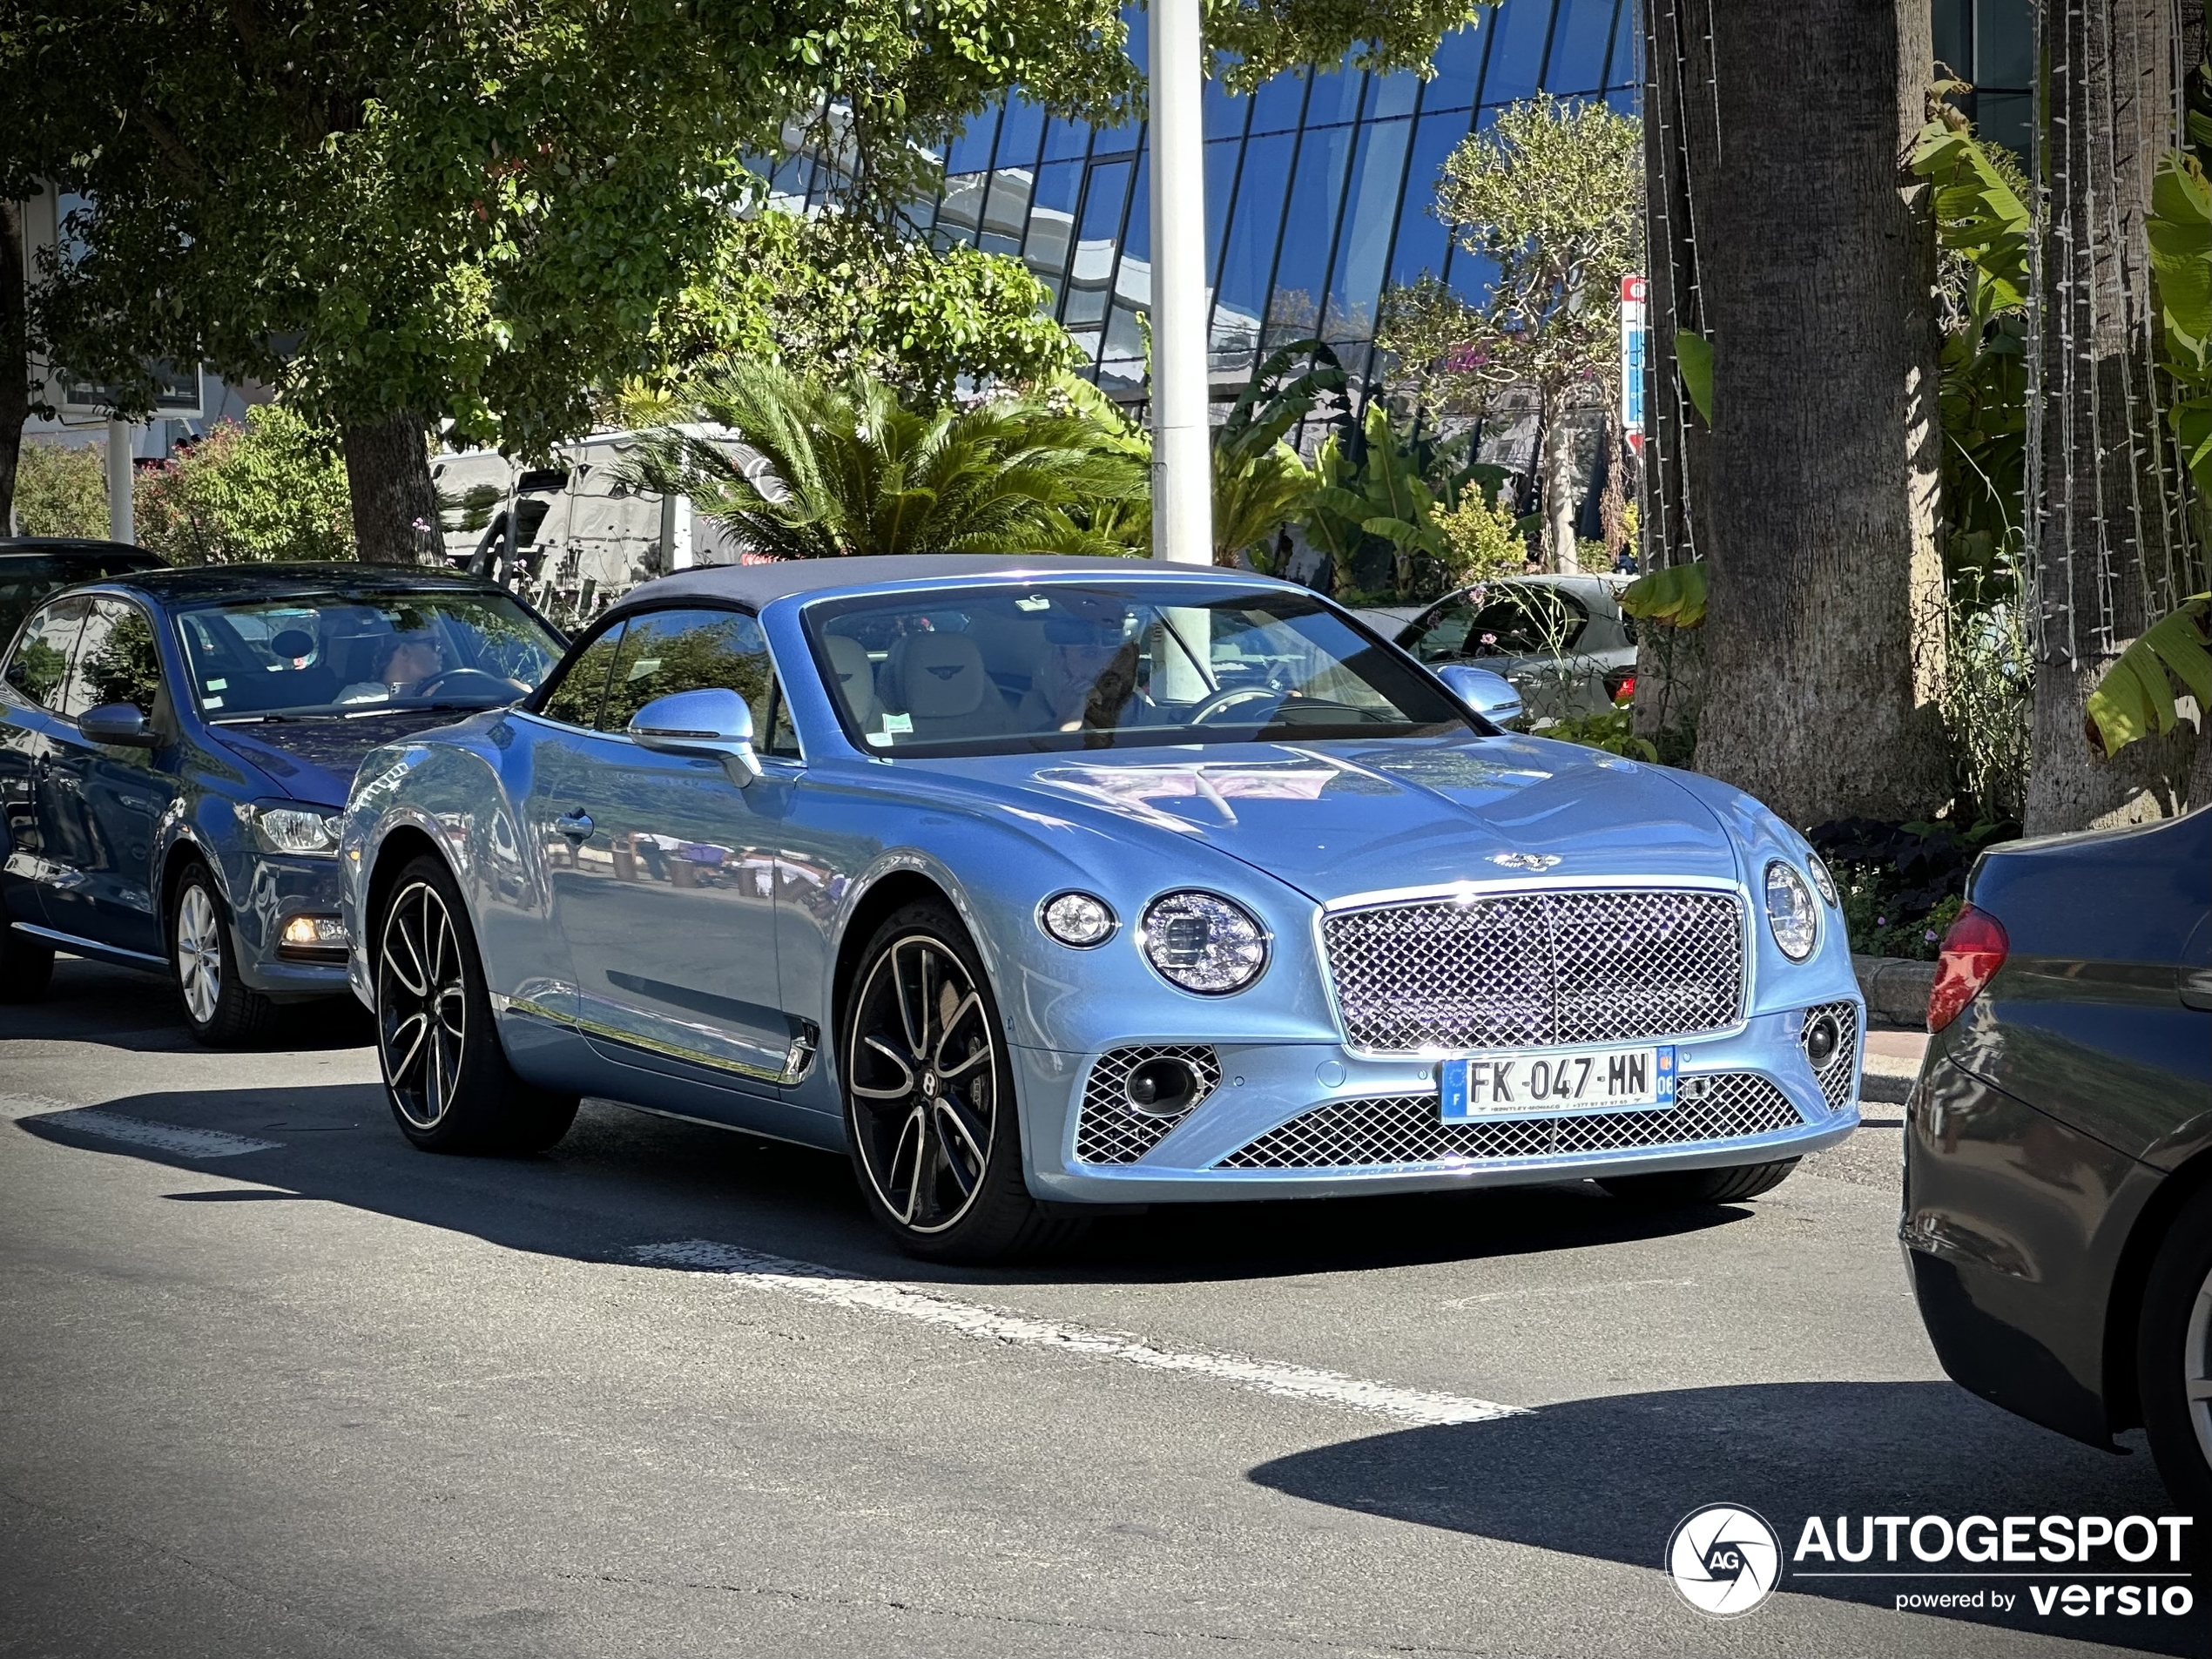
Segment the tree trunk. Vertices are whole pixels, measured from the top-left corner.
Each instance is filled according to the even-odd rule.
[[[1644,9],[1648,340],[1639,567],[1648,573],[1702,558],[1710,517],[1710,434],[1688,400],[1676,370],[1675,335],[1677,326],[1712,337],[1697,266],[1696,224],[1711,204],[1694,192],[1709,186],[1719,165],[1710,82],[1710,0],[1649,0]],[[1703,633],[1646,623],[1639,630],[1633,732],[1655,744],[1668,762],[1688,764],[1703,700]]]
[[[369,422],[345,424],[341,435],[358,555],[363,563],[393,565],[418,565],[441,563],[438,508],[429,471],[424,422],[414,415],[403,413]]]
[[[2167,0],[2054,0],[2044,7],[2041,49],[2048,62],[2048,214],[2041,248],[2040,490],[2027,507],[2034,523],[2037,663],[2026,828],[2037,834],[2157,819],[2186,809],[2195,732],[2185,725],[2166,740],[2140,740],[2107,761],[2085,734],[2086,698],[2098,679],[2154,617],[2200,585],[2178,505],[2182,494],[2152,397],[2155,326],[2143,220],[2159,157],[2175,143],[2172,17]]]
[[[1542,445],[1541,469],[1547,564],[1553,572],[1570,575],[1579,573],[1574,524],[1575,516],[1573,484],[1574,434],[1566,418],[1565,398],[1562,393],[1547,390],[1541,395]]]
[[[19,203],[0,197],[0,534],[13,534],[15,490],[24,425],[30,415],[30,370],[22,208]]]
[[[1697,191],[1699,268],[1715,347],[1710,505],[1703,545],[1711,579],[1705,644],[1710,686],[1696,740],[1698,769],[1740,786],[1799,826],[1851,815],[1909,819],[1939,808],[1950,793],[1942,724],[1940,572],[1935,533],[1938,450],[1932,237],[1923,187],[1902,165],[1919,125],[1932,51],[1925,0],[1871,9],[1858,0],[1803,0],[1779,36],[1765,7],[1714,7],[1720,165]]]

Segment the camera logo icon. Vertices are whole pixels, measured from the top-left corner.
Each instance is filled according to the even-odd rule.
[[[1728,1504],[1713,1504],[1693,1512],[1679,1523],[1668,1544],[1664,1566],[1676,1588],[1692,1607],[1713,1617],[1733,1617],[1750,1611],[1766,1600],[1778,1582],[1783,1548],[1775,1531],[1757,1512]]]

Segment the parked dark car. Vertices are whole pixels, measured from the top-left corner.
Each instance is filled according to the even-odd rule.
[[[2090,1444],[2108,1447],[2114,1432],[2142,1426],[2168,1486],[2193,1514],[2212,1517],[2212,807],[2154,826],[2000,846],[1982,854],[1970,879],[1967,906],[1946,936],[1930,1008],[1931,1044],[1908,1110],[1901,1237],[1924,1320],[1946,1371],[1959,1383],[2003,1407]]]
[[[167,567],[164,560],[152,552],[129,544],[100,540],[63,537],[0,537],[0,649],[4,647],[29,612],[50,593],[82,583]]]
[[[340,917],[336,825],[359,759],[370,749],[525,695],[559,658],[564,641],[543,618],[494,584],[462,576],[332,564],[163,569],[67,590],[39,603],[17,632],[0,676],[0,997],[23,1001],[44,994],[56,948],[174,976],[192,1033],[210,1044],[247,1041],[262,1028],[274,1002],[345,992],[347,940]]]

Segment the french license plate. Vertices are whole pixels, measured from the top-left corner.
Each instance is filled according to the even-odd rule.
[[[1443,1062],[1440,1068],[1443,1121],[1467,1122],[1494,1116],[1533,1115],[1566,1110],[1584,1111],[1673,1107],[1675,1101],[1675,1052],[1672,1045],[1485,1051]]]

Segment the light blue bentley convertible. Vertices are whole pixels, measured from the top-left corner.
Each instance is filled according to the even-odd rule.
[[[1305,590],[1234,572],[1122,561],[947,556],[704,569],[644,585],[608,613],[523,703],[372,752],[358,772],[342,829],[354,990],[374,1009],[383,1075],[401,1132],[424,1150],[532,1150],[555,1143],[584,1094],[849,1153],[873,1213],[914,1252],[976,1260],[1036,1247],[1097,1206],[1595,1179],[1622,1197],[1696,1204],[1751,1197],[1854,1128],[1861,1010],[1830,877],[1802,839],[1753,801],[1716,781],[1507,732],[1490,722],[1510,688],[1474,669],[1432,673]]]

